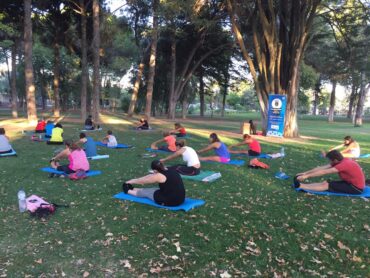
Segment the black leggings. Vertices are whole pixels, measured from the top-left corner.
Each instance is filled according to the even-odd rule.
[[[186,166],[188,165],[182,165],[178,164],[180,165],[171,166],[167,168],[176,170],[179,174],[189,176],[194,176],[199,174],[200,172],[200,168],[196,168],[191,166],[191,167]]]
[[[248,155],[251,156],[258,156],[261,154],[257,152],[252,150],[248,150]]]
[[[11,153],[14,151],[11,149],[7,151],[4,151],[0,152],[0,154],[4,154]]]
[[[61,165],[57,167],[57,170],[60,171],[65,172],[63,173],[67,174],[75,173],[75,171],[71,170],[69,167],[69,165]]]
[[[49,145],[61,145],[65,143],[63,142],[59,142],[47,141],[46,143]]]
[[[342,180],[343,181],[329,181],[329,190],[327,191],[339,193],[354,194],[362,194],[363,190],[358,188],[355,186],[347,182]]]

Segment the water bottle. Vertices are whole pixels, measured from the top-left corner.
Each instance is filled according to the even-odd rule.
[[[26,202],[26,194],[24,190],[22,189],[21,188],[18,192],[18,197],[19,211],[21,212],[25,212],[27,207]]]
[[[285,156],[285,151],[284,147],[282,147],[280,152],[282,156]]]
[[[207,182],[211,182],[216,180],[221,177],[221,173],[217,172],[219,173],[215,173],[203,179],[202,181]]]

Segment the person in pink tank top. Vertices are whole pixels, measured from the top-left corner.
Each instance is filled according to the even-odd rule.
[[[243,137],[243,141],[237,144],[229,146],[229,152],[235,154],[243,154],[251,156],[259,156],[261,153],[261,148],[260,143],[251,136],[247,134],[244,134]],[[232,148],[240,146],[242,146],[243,145],[248,145],[248,150],[232,150]]]
[[[86,154],[83,149],[82,149],[75,143],[73,143],[69,141],[68,141],[64,144],[66,145],[66,149],[61,152],[50,160],[51,166],[53,168],[59,171],[61,171],[67,174],[75,173],[77,170],[81,170],[88,171],[89,169],[89,163],[87,159]],[[62,159],[66,159],[64,158],[68,158],[69,162],[69,165],[60,165],[59,162]]]

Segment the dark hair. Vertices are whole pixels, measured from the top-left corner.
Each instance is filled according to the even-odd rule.
[[[53,121],[49,120],[48,119],[47,124],[54,124]]]
[[[92,115],[88,115],[88,118],[92,118]]]
[[[173,125],[178,128],[182,127],[183,126],[179,123],[177,122]]]
[[[243,137],[243,139],[248,139],[252,137],[248,134],[244,134]]]
[[[178,140],[180,141],[176,141],[175,145],[180,147],[184,147],[186,145],[186,141],[184,140]]]
[[[331,151],[326,154],[326,159],[327,157],[330,161],[334,162],[334,160],[341,161],[343,160],[343,155],[337,150],[333,150]]]
[[[345,136],[344,139],[345,141],[349,141],[349,143],[347,144],[344,145],[347,146],[355,141],[354,140],[351,136]]]
[[[80,133],[79,137],[81,138],[79,139],[86,138],[86,134],[84,133]]]
[[[163,131],[162,136],[163,134],[163,137],[169,136],[170,134],[171,133],[167,131]]]
[[[216,142],[220,142],[220,139],[219,139],[217,134],[215,133],[211,133],[209,137],[212,139],[212,143]]]
[[[108,135],[112,135],[113,134],[111,130],[108,130],[107,133]]]
[[[163,173],[165,171],[165,167],[162,162],[161,162],[158,160],[153,160],[151,163],[151,169],[154,170],[159,171],[157,172]]]
[[[70,148],[72,144],[72,141],[70,140],[66,140],[65,139],[64,144]]]
[[[59,123],[58,122],[55,126],[55,127],[62,128],[62,125]]]
[[[72,151],[76,150],[80,150],[81,148],[75,143],[71,143],[70,148]]]
[[[5,129],[4,128],[0,128],[0,135],[4,135],[5,133]]]

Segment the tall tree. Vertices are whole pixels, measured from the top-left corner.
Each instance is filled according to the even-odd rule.
[[[25,64],[25,76],[27,104],[27,110],[28,120],[31,124],[35,124],[37,120],[37,112],[35,94],[34,76],[33,72],[32,57],[32,33],[31,4],[32,0],[24,0],[24,52],[25,56],[24,60]]]
[[[100,10],[99,0],[93,0],[93,35],[94,33],[93,40],[93,90],[92,103],[93,107],[92,112],[94,120],[97,121],[99,120],[100,100],[100,43],[100,22],[99,18]]]

